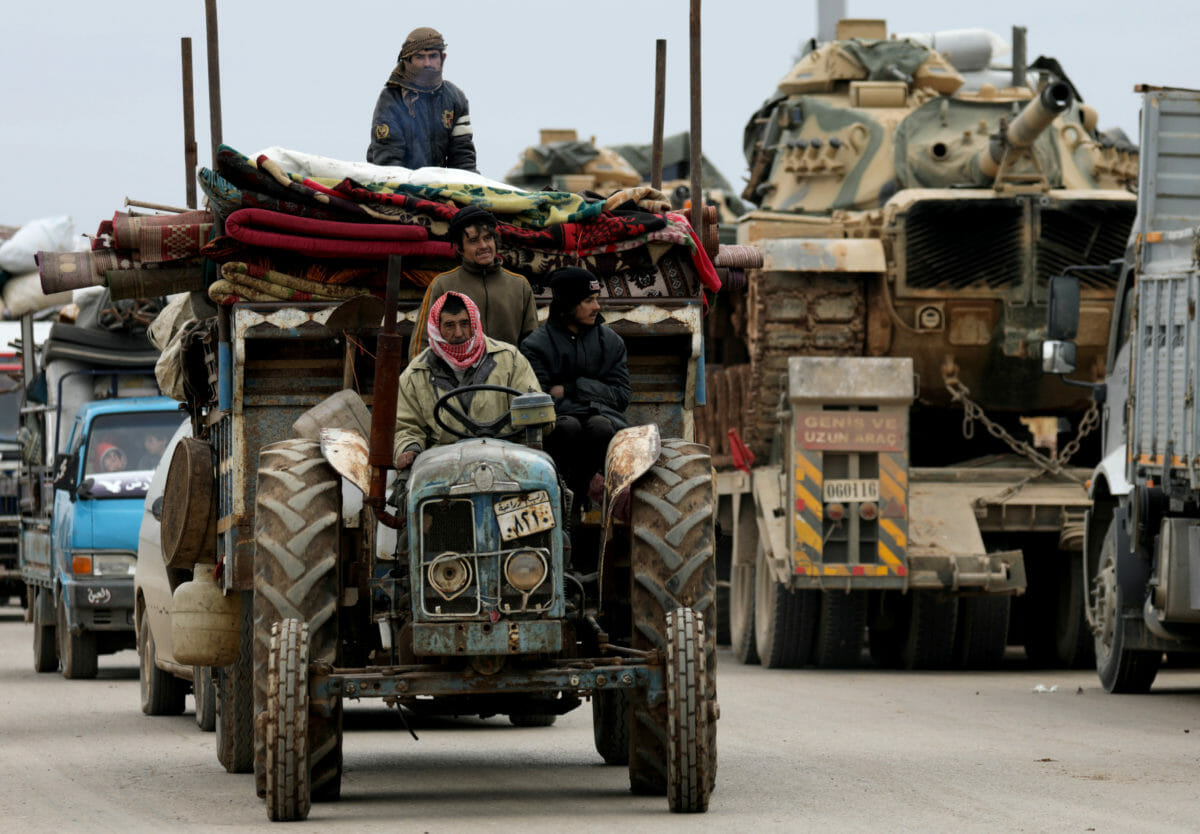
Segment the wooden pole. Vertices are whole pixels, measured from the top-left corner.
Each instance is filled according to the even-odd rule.
[[[182,37],[181,43],[184,131],[184,142],[186,201],[187,207],[194,210],[197,206],[196,172],[198,154],[195,135],[192,42],[191,37]]]
[[[690,220],[699,240],[704,242],[704,200],[702,176],[701,127],[701,66],[700,53],[701,31],[701,7],[700,0],[690,0],[690,93],[691,114],[689,164],[691,176],[691,207]]]
[[[663,140],[665,99],[666,45],[666,39],[657,39],[656,46],[655,93],[654,102],[654,118],[652,140],[651,185],[655,190],[662,190],[662,180]]]
[[[207,44],[207,53],[212,162],[215,168],[218,148],[222,142],[222,126],[217,15],[216,0],[205,0],[206,10]]]

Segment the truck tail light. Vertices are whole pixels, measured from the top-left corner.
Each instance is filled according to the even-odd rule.
[[[845,515],[845,509],[843,504],[839,503],[830,503],[825,506],[825,517],[833,521],[841,521]]]
[[[861,519],[865,521],[871,521],[875,520],[878,514],[878,506],[873,502],[865,502],[859,505],[859,514]]]

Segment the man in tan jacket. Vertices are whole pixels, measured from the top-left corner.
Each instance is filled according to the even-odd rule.
[[[427,321],[427,312],[433,302],[449,290],[468,296],[479,309],[484,330],[491,338],[517,345],[538,326],[536,307],[531,286],[524,277],[504,269],[498,254],[497,220],[491,213],[476,205],[469,205],[459,210],[450,223],[449,238],[458,250],[461,262],[458,268],[438,275],[427,290],[416,325],[411,357],[426,346],[420,337]]]
[[[433,417],[434,405],[441,396],[454,389],[470,385],[483,384],[506,386],[523,393],[542,391],[528,360],[512,345],[489,338],[484,333],[478,308],[466,295],[451,291],[431,303],[426,330],[429,346],[410,362],[399,378],[394,446],[394,458],[397,470],[408,470],[417,454],[433,446],[449,444],[458,439],[438,426]],[[508,412],[511,398],[500,392],[474,391],[450,401],[476,423],[490,423]],[[466,435],[468,429],[444,411],[442,420]]]

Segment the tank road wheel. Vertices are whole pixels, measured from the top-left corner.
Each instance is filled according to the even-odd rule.
[[[901,665],[907,669],[936,669],[950,666],[954,658],[954,647],[958,607],[956,598],[942,595],[934,591],[913,591],[912,596],[912,610],[905,642],[901,651]]]
[[[677,439],[663,439],[661,455],[655,465],[632,486],[631,517],[631,600],[634,648],[665,651],[667,644],[667,614],[681,607],[690,608],[700,618],[715,617],[715,589],[714,496],[711,461],[707,447]],[[666,794],[668,786],[668,708],[665,696],[651,703],[644,689],[633,695],[629,763],[631,791],[641,794]],[[707,722],[704,771],[711,792],[716,773],[716,630],[702,630],[705,708],[710,711]]]
[[[309,660],[309,629],[307,624],[295,619],[288,619],[273,624],[268,651],[267,704],[264,725],[266,800],[268,817],[275,821],[306,820],[310,809],[309,724],[308,672]]]
[[[65,604],[60,596],[57,609],[57,635],[58,653],[63,676],[68,679],[88,679],[96,677],[98,669],[98,656],[94,633],[83,631],[77,634],[70,632],[67,626]]]
[[[268,655],[272,624],[292,618],[308,625],[310,661],[336,664],[338,644],[339,554],[341,512],[340,477],[322,457],[319,444],[308,440],[290,439],[267,445],[260,451],[255,512],[254,673],[256,713],[266,709]],[[330,801],[339,799],[342,773],[342,702],[338,699],[311,714],[307,720],[312,801]],[[259,752],[261,733],[256,721],[255,760],[256,782],[264,775],[265,751]]]
[[[820,602],[820,592],[808,590],[793,591],[775,580],[765,561],[765,553],[760,543],[755,575],[755,602],[754,607],[755,641],[760,662],[769,668],[800,668],[807,664],[811,656],[818,609]]]
[[[240,641],[237,659],[229,666],[216,669],[214,675],[216,702],[214,727],[218,760],[228,773],[245,773],[252,771],[254,760],[255,714],[253,707],[254,689],[254,667],[252,659],[252,607],[248,599],[249,593],[243,593],[241,606]]]
[[[702,620],[689,608],[681,608],[667,614],[666,679],[668,717],[667,756],[668,803],[672,812],[694,813],[707,811],[712,780],[706,770],[713,763],[707,754],[709,711],[705,688],[706,683],[704,646],[705,632]]]
[[[735,656],[742,664],[752,664],[760,662],[755,637],[755,577],[757,550],[756,510],[752,499],[743,499],[738,522],[739,536],[733,550],[730,577],[730,635],[732,648]]]
[[[1105,691],[1122,694],[1143,694],[1148,692],[1156,676],[1161,660],[1162,652],[1125,649],[1125,629],[1122,614],[1126,606],[1121,590],[1116,581],[1117,529],[1118,520],[1114,519],[1110,524],[1104,538],[1099,556],[1099,568],[1093,580],[1089,602],[1097,628],[1095,636],[1096,669]]]
[[[819,668],[852,668],[861,665],[867,617],[867,593],[860,591],[847,593],[839,590],[828,590],[821,593],[812,663]]]
[[[34,597],[35,603],[31,608],[34,625],[33,649],[34,653],[34,668],[37,673],[55,672],[58,668],[58,657],[56,641],[56,626],[55,622],[45,623],[38,623],[38,617],[42,609],[41,599],[43,594],[49,593],[46,589],[38,588]]]
[[[186,690],[184,682],[171,673],[159,669],[155,664],[156,652],[155,643],[149,625],[149,616],[143,613],[138,629],[139,681],[141,711],[148,716],[179,715],[184,711]]]
[[[630,712],[632,700],[632,690],[626,689],[597,691],[592,695],[594,746],[607,765],[625,765],[629,764],[630,746]]]
[[[955,643],[955,665],[960,668],[971,669],[994,669],[1000,665],[1006,648],[1010,617],[1010,596],[989,595],[959,598]]]
[[[211,732],[215,730],[216,702],[214,675],[213,667],[193,667],[193,699],[195,703],[195,720],[200,730],[204,732]]]

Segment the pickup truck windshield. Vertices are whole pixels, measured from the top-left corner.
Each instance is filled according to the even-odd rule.
[[[178,412],[143,412],[99,415],[92,422],[86,451],[84,477],[127,472],[151,472],[156,468],[169,440],[185,418]]]

